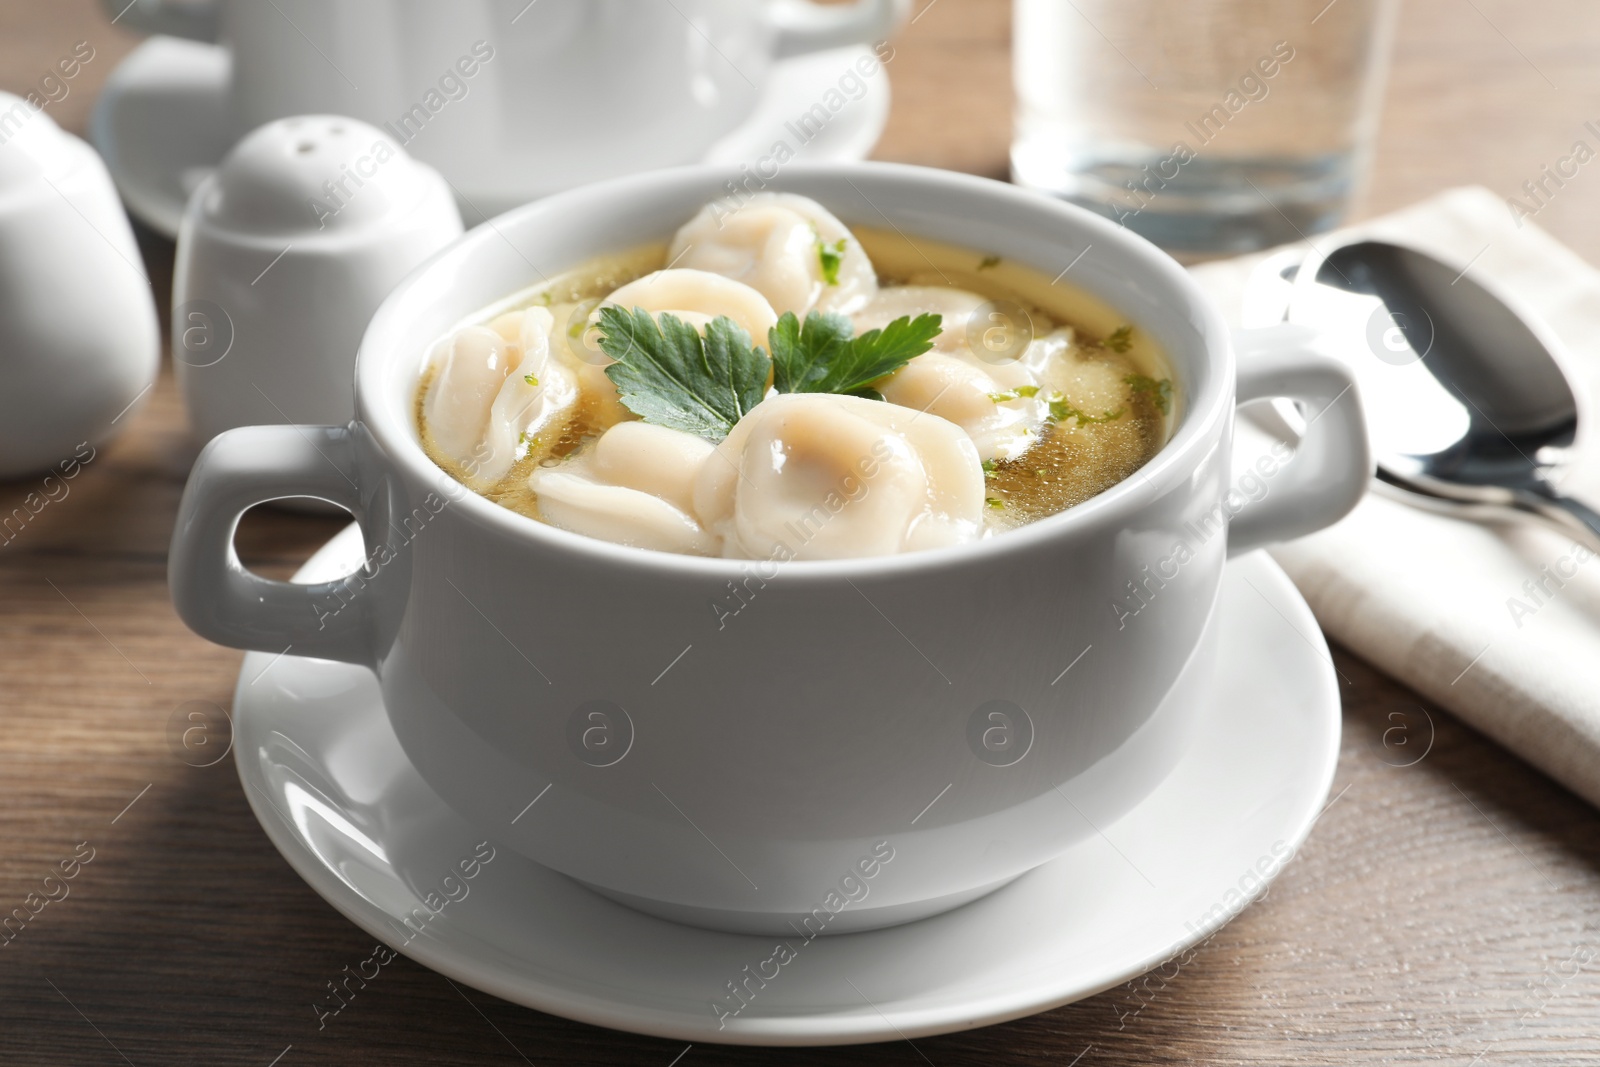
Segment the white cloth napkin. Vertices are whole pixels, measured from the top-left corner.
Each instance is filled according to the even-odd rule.
[[[1329,636],[1501,743],[1590,801],[1600,806],[1600,559],[1563,533],[1529,522],[1489,526],[1429,513],[1374,491],[1339,525],[1271,550],[1299,587]],[[1581,411],[1600,416],[1600,272],[1525,218],[1518,226],[1506,202],[1486,189],[1461,187],[1403,211],[1353,228],[1363,234],[1401,238],[1520,297],[1569,346]],[[1238,325],[1247,277],[1263,255],[1194,267],[1193,273]],[[1581,428],[1577,459],[1563,489],[1589,502],[1600,501],[1600,460]],[[1393,750],[1395,763],[1421,758],[1428,736],[1418,715],[1405,728],[1413,751]],[[1242,451],[1249,451],[1252,431],[1241,430]],[[1315,239],[1320,248],[1347,235]]]

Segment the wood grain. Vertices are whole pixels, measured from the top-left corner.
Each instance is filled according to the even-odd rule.
[[[817,1051],[743,1050],[660,1041],[569,1023],[460,987],[402,958],[320,1033],[311,1006],[326,981],[369,954],[372,942],[310,891],[275,852],[251,817],[230,763],[191,768],[168,748],[167,721],[184,701],[228,702],[241,656],[192,637],[172,614],[165,587],[165,550],[182,484],[195,452],[169,375],[125,433],[0,553],[0,912],[16,906],[83,841],[94,850],[65,899],[47,906],[0,954],[0,1064],[85,1064],[317,1064],[891,1064],[1600,1063],[1600,819],[1589,807],[1415,695],[1341,652],[1346,730],[1333,801],[1307,845],[1268,895],[1223,930],[1187,966],[1027,1020],[943,1038]],[[1600,116],[1600,10],[1582,0],[1412,0],[1406,5],[1368,208],[1390,210],[1450,184],[1479,181],[1509,196]],[[1003,0],[934,0],[896,45],[894,116],[878,155],[1003,177],[1009,128],[1009,11]],[[95,91],[135,39],[113,27],[89,0],[0,0],[0,88],[23,91],[79,39],[98,51],[54,113],[81,132]],[[240,552],[254,568],[285,576],[340,525],[310,517],[260,511],[241,530]],[[1537,219],[1590,258],[1600,257],[1600,172],[1581,172]],[[143,244],[161,302],[167,299],[171,244],[147,236]],[[0,513],[9,512],[34,486],[0,485]]]

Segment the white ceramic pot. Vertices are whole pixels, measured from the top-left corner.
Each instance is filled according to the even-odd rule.
[[[222,42],[231,54],[233,122],[240,135],[272,119],[317,112],[346,114],[385,129],[418,159],[438,168],[458,191],[469,214],[494,214],[553,190],[645,169],[693,162],[751,114],[775,57],[885,39],[905,17],[911,0],[867,0],[825,7],[801,0],[343,0],[140,0],[122,16],[122,24]],[[121,10],[128,0],[104,0],[108,9]]]
[[[190,199],[178,236],[173,281],[172,354],[193,431],[201,443],[230,428],[267,423],[346,422],[353,416],[352,378],[357,348],[371,316],[393,287],[421,262],[462,234],[462,224],[448,185],[434,170],[413,160],[391,138],[367,124],[339,116],[309,115],[270,122],[241,141]]]
[[[80,446],[99,444],[126,425],[133,406],[153,384],[159,364],[159,326],[150,286],[134,236],[103,162],[86,143],[62,131],[48,115],[13,95],[0,93],[0,479],[49,469],[78,455]]]
[[[171,591],[182,617],[203,636],[228,645],[351,661],[375,669],[398,737],[432,788],[495,840],[643,910],[717,928],[785,933],[827,916],[827,933],[909,920],[971,899],[1046,861],[1126,812],[1166,775],[1191,739],[1214,657],[1215,609],[1225,555],[1328,525],[1356,504],[1372,470],[1351,373],[1293,325],[1230,337],[1217,311],[1178,265],[1144,240],[1084,211],[988,180],[914,167],[864,164],[790,168],[773,186],[816,198],[843,219],[982,250],[1072,278],[1154,336],[1170,355],[1186,404],[1174,437],[1138,474],[1071,510],[979,543],[895,557],[785,564],[776,575],[763,564],[662,554],[593,540],[534,522],[462,489],[425,457],[414,420],[416,386],[430,343],[468,316],[551,273],[601,253],[662,239],[722,190],[729,173],[705,167],[647,174],[549,198],[479,228],[403,282],[374,317],[359,355],[353,426],[249,428],[222,435],[200,457],[186,492],[171,552]],[[318,494],[352,509],[367,537],[368,567],[343,582],[291,586],[246,573],[230,549],[231,530],[249,505],[286,494]],[[1310,428],[1292,461],[1232,490],[1228,483],[1235,402],[1288,395],[1306,404]],[[749,601],[734,618],[717,609],[734,585]]]

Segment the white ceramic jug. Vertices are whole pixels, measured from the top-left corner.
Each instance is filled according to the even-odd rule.
[[[15,95],[0,93],[0,479],[48,470],[78,454],[79,446],[100,444],[126,425],[132,408],[152,386],[159,364],[159,325],[150,287],[134,237],[104,164],[85,142],[61,130],[49,116]]]

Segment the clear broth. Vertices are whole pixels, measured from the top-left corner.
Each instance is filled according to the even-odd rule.
[[[1099,299],[1026,266],[965,249],[869,227],[855,227],[852,232],[876,267],[881,286],[924,285],[961,289],[1023,310],[1035,338],[1064,326],[1074,329],[1074,343],[1056,358],[1045,387],[1060,390],[1072,405],[1094,419],[1121,408],[1122,416],[1105,421],[1046,421],[1037,442],[1018,458],[986,464],[985,526],[996,533],[1050,516],[1093,497],[1134,474],[1158,452],[1177,423],[1183,397],[1164,354],[1144,332]],[[508,312],[539,306],[561,309],[601,299],[622,285],[666,265],[666,245],[652,243],[624,253],[596,258],[499,303],[471,321],[486,325]],[[554,438],[535,438],[528,451],[496,484],[480,491],[483,496],[528,517],[540,519],[537,496],[526,485],[534,466],[557,466],[595,440],[605,428],[587,402]],[[429,368],[418,385],[415,416],[425,450],[436,464],[465,484],[465,470],[433,446],[423,416],[423,401],[434,375]],[[1165,412],[1155,392],[1133,388],[1127,378],[1173,381]],[[1119,330],[1132,326],[1131,332],[1116,341],[1117,351],[1109,342]]]

